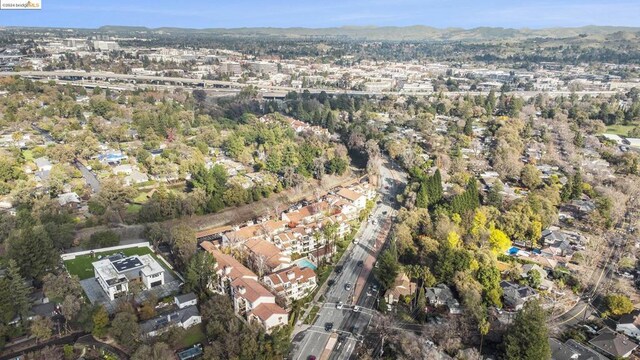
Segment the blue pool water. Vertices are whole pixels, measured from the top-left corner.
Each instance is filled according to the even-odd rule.
[[[508,252],[510,255],[514,255],[518,253],[519,249],[520,248],[515,247],[511,247],[508,251]]]
[[[296,261],[295,262],[298,266],[302,268],[306,267],[310,268],[315,271],[317,268],[311,261],[306,258],[303,258]]]

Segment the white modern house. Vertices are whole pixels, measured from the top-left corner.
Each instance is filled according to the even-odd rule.
[[[109,298],[111,300],[129,292],[129,283],[135,281],[141,282],[146,289],[150,289],[164,284],[164,268],[149,254],[139,256],[137,255],[127,257],[122,254],[115,254],[100,260],[93,263],[95,277],[98,282]]]

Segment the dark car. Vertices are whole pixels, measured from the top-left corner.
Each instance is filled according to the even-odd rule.
[[[333,327],[334,324],[330,322],[329,323],[325,323],[325,331],[330,331],[334,328]]]
[[[335,283],[335,281],[333,279],[329,279],[331,280],[328,280],[327,285],[330,286],[334,285]]]
[[[341,273],[343,268],[341,267],[343,266],[337,266],[335,267],[335,271],[338,275],[339,274]]]
[[[361,260],[357,262],[357,265],[358,267],[363,266],[363,261]]]
[[[381,214],[386,215],[388,214],[388,211],[382,211],[384,212]]]

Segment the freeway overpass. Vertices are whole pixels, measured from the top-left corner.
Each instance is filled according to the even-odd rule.
[[[57,70],[59,71],[36,71],[0,72],[0,76],[18,76],[38,80],[52,80],[87,87],[103,82],[107,84],[129,84],[134,87],[156,86],[163,87],[203,89],[211,90],[215,89],[236,92],[252,84],[239,83],[230,81],[197,79],[182,77],[170,77],[146,75],[121,74],[109,72],[87,72],[78,70],[68,71]],[[306,90],[312,93],[319,93],[323,91],[328,94],[367,95],[372,96],[395,95],[430,96],[439,93],[434,91],[413,92],[391,91],[361,91],[324,88],[299,88],[269,85],[256,85],[262,93],[274,93],[281,97],[290,91],[302,92]],[[579,96],[589,95],[593,96],[602,95],[613,95],[619,93],[618,91],[605,90],[597,91],[581,91],[573,92],[566,90],[558,91],[515,91],[510,93],[525,98],[529,98],[542,93],[547,94],[552,97],[561,96],[568,96],[573,93]],[[444,96],[473,95],[487,94],[487,92],[469,91],[457,91],[455,92],[443,92]]]

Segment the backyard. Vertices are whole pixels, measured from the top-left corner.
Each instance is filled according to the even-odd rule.
[[[138,247],[102,252],[97,252],[92,255],[91,254],[78,256],[74,259],[64,261],[65,266],[70,274],[78,276],[80,280],[82,280],[94,277],[94,271],[92,263],[98,260],[98,255],[103,257],[117,253],[122,253],[127,256],[136,255],[141,255],[150,254],[164,267],[164,263],[158,259],[151,249],[145,246],[146,247]]]

